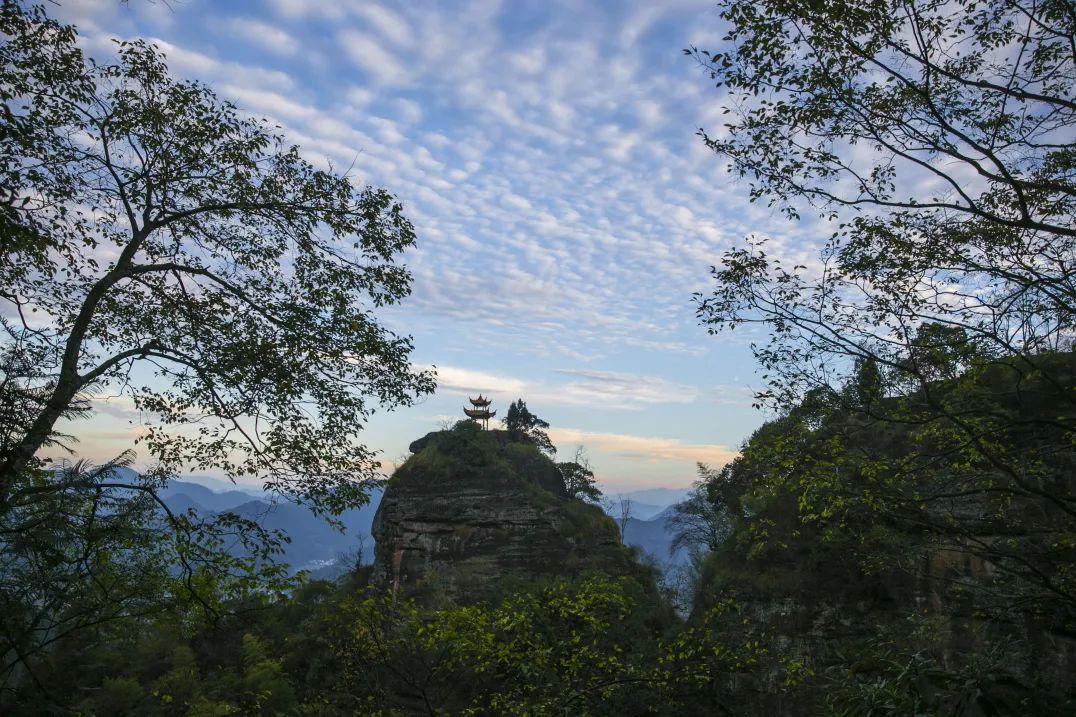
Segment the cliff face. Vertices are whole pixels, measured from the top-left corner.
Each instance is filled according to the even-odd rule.
[[[909,563],[914,570],[891,569],[867,574],[838,547],[802,540],[799,545],[783,546],[794,558],[775,550],[754,561],[729,544],[708,555],[701,573],[691,621],[698,625],[714,610],[710,626],[735,645],[759,641],[770,649],[752,672],[732,679],[732,691],[750,705],[741,714],[804,716],[827,713],[838,688],[847,694],[884,687],[900,700],[913,695],[923,703],[917,713],[962,715],[1075,714],[1076,639],[1032,622],[986,620],[965,588],[976,583],[988,585],[995,568],[957,548],[936,549]],[[787,688],[790,664],[814,674],[793,690]],[[889,714],[904,714],[903,707],[893,707]]]
[[[616,525],[599,508],[567,497],[554,463],[528,443],[516,440],[505,431],[483,431],[471,424],[460,424],[452,430],[431,433],[411,444],[412,456],[400,466],[389,481],[372,527],[376,545],[373,580],[376,587],[410,595],[436,591],[457,598],[478,598],[495,590],[508,579],[529,580],[555,575],[568,576],[590,569],[618,575],[639,570],[630,551],[622,545]]]

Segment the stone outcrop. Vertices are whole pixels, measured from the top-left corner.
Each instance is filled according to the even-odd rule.
[[[630,550],[623,546],[615,523],[597,507],[568,497],[554,463],[528,442],[503,431],[482,431],[472,424],[462,423],[452,430],[431,433],[411,444],[412,455],[390,478],[371,530],[376,541],[373,582],[376,587],[407,595],[439,593],[459,599],[478,598],[503,588],[507,581],[571,575],[593,569],[616,575],[640,570]]]

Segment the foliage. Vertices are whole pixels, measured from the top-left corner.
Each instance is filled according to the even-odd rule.
[[[633,606],[623,585],[596,578],[585,579],[577,585],[555,584],[535,592],[513,595],[497,606],[450,608],[425,616],[411,604],[391,605],[368,600],[358,607],[352,633],[346,637],[343,660],[348,667],[345,678],[351,689],[375,691],[371,698],[384,709],[429,705],[432,711],[459,714],[538,714],[591,714],[595,706],[616,698],[622,690],[617,679],[630,666],[631,646],[616,639],[626,635]]]
[[[1076,623],[1076,484],[1071,480],[1076,421],[1072,347],[1076,267],[1074,153],[1070,128],[1076,122],[1074,97],[1076,18],[1069,3],[978,0],[791,3],[724,0],[719,9],[730,28],[718,52],[689,51],[727,91],[731,119],[722,132],[704,135],[705,142],[751,182],[751,199],[765,199],[794,216],[811,204],[837,227],[814,265],[787,267],[755,238],[725,254],[710,294],[697,296],[698,317],[713,332],[761,323],[770,331],[769,339],[753,346],[769,385],[757,397],[783,417],[755,440],[737,470],[749,471],[743,528],[735,539],[747,556],[790,555],[809,535],[854,556],[863,574],[921,575],[941,592],[947,609],[1069,634]]]
[[[355,437],[377,401],[392,407],[432,388],[431,375],[413,372],[407,360],[412,343],[378,325],[371,308],[395,303],[409,292],[410,276],[395,258],[414,242],[414,233],[398,202],[382,189],[354,186],[348,177],[313,167],[264,120],[248,119],[202,84],[171,78],[160,50],[141,41],[117,43],[118,61],[103,64],[82,56],[73,29],[7,1],[0,12],[3,162],[5,221],[20,227],[1,264],[3,405],[19,407],[0,427],[0,504],[6,503],[19,473],[32,465],[37,451],[55,441],[57,422],[88,396],[107,388],[130,398],[136,408],[159,419],[139,441],[168,468],[219,469],[231,476],[260,475],[272,489],[332,514],[364,500],[364,480],[374,479],[377,463]]]
[[[418,474],[430,482],[444,482],[447,486],[464,480],[491,481],[495,482],[517,476],[520,485],[548,491],[557,487],[559,476],[554,465],[532,442],[518,434],[508,434],[492,431],[485,431],[473,421],[465,420],[457,423],[451,430],[434,432],[414,443],[415,453],[397,469],[390,480],[401,481]]]
[[[668,621],[654,618],[651,595],[637,582],[593,574],[578,579],[528,586],[498,600],[463,606],[447,604],[434,609],[365,593],[356,574],[337,584],[310,582],[290,597],[252,599],[216,623],[203,623],[182,612],[145,618],[141,631],[115,629],[91,650],[66,642],[65,664],[52,666],[39,677],[57,705],[73,707],[87,714],[359,714],[382,715],[437,714],[712,714],[727,701],[730,674],[757,661],[757,647],[723,643],[717,624],[729,606],[714,611],[712,620],[684,632],[667,635]],[[13,705],[9,714],[36,714]]]
[[[522,398],[521,398],[511,404],[503,421],[504,428],[514,435],[528,440],[545,452],[551,455],[556,454],[556,448],[552,443],[545,429],[549,429],[549,424],[530,412]]]
[[[699,463],[697,467],[699,478],[685,500],[673,506],[673,511],[665,522],[673,534],[673,539],[670,545],[671,554],[686,549],[690,552],[712,551],[717,549],[730,532],[729,507],[723,500],[717,488],[719,478],[715,475],[715,471],[705,464]]]
[[[852,384],[842,394],[816,394],[756,431],[733,463],[707,477],[705,488],[728,501],[731,535],[708,556],[696,595],[696,614],[733,592],[755,618],[780,630],[765,645],[806,642],[804,699],[830,695],[833,709],[842,714],[968,714],[1065,713],[1073,699],[1062,644],[1072,630],[1074,614],[1064,593],[1070,589],[1072,560],[1063,512],[1029,511],[1027,501],[1002,493],[1003,477],[993,476],[998,490],[960,493],[960,485],[990,478],[990,467],[967,458],[963,472],[955,471],[949,451],[937,455],[940,427],[911,422],[903,427],[844,407],[848,395],[859,390]],[[1001,411],[1057,413],[1057,404],[1039,403],[1032,384],[1015,389],[1015,374],[1000,369],[994,374],[965,374],[934,386],[935,391]],[[1035,451],[1036,437],[1024,432],[998,434],[996,451]],[[919,404],[915,395],[881,398],[877,410],[887,411],[894,402],[911,411]],[[1050,465],[1060,470],[1073,456],[1054,452]],[[905,620],[911,614],[925,626],[913,634]]]
[[[1069,3],[951,0],[944,2],[793,3],[726,0],[719,8],[731,27],[719,52],[691,51],[729,95],[730,122],[720,134],[704,135],[706,143],[752,182],[752,199],[766,198],[795,216],[804,202],[817,204],[825,216],[840,220],[817,264],[790,268],[764,251],[764,241],[754,239],[724,255],[712,294],[698,296],[698,315],[713,331],[759,322],[772,329],[771,340],[755,349],[771,381],[761,400],[786,409],[813,389],[841,385],[856,367],[870,361],[903,391],[918,390],[941,377],[938,360],[955,376],[975,357],[1019,356],[1029,375],[1046,369],[1034,357],[1072,347],[1074,283],[1074,154],[1071,136],[1060,129],[1074,124],[1076,60],[1071,51],[1076,25]],[[982,435],[971,425],[965,440],[978,441]]]
[[[821,676],[826,688],[826,713],[834,716],[919,714],[928,715],[976,715],[1063,714],[1051,697],[1057,691],[1047,675],[1032,681],[1039,694],[1003,677],[1011,671],[1013,658],[1027,659],[1030,645],[981,645],[965,659],[957,661],[948,660],[938,643],[953,640],[945,627],[920,616],[913,616],[905,624],[883,629],[854,654],[845,654]]]
[[[411,369],[411,341],[380,326],[373,311],[408,295],[411,275],[396,261],[416,237],[398,202],[384,189],[357,186],[344,174],[316,168],[266,120],[251,119],[200,83],[173,79],[158,48],[143,41],[117,42],[115,62],[85,57],[75,29],[49,18],[43,8],[6,0],[0,6],[0,315],[0,539],[3,549],[3,678],[35,668],[34,659],[55,659],[56,642],[82,627],[88,642],[101,624],[158,611],[164,601],[193,600],[206,612],[257,587],[270,591],[284,586],[283,568],[272,563],[282,538],[227,512],[211,519],[170,513],[156,495],[164,480],[180,468],[259,476],[269,489],[329,517],[365,501],[379,464],[357,436],[376,406],[404,405],[433,388],[432,375]],[[42,451],[66,448],[62,422],[88,414],[94,398],[107,394],[129,400],[148,424],[139,441],[156,467],[144,476],[123,469],[131,456],[96,469],[82,464],[54,471]],[[127,683],[116,682],[109,690],[122,695]]]
[[[581,445],[577,450],[572,461],[560,462],[556,464],[564,483],[565,490],[570,497],[593,501],[598,501],[602,494],[596,483],[593,471]]]
[[[129,456],[120,461],[95,467],[80,462],[46,477],[38,472],[26,472],[27,479],[17,484],[10,507],[0,515],[0,613],[4,616],[0,636],[0,689],[8,690],[27,675],[33,676],[59,658],[59,645],[75,640],[90,647],[111,622],[132,622],[184,605],[211,618],[228,609],[226,603],[256,591],[287,589],[295,584],[286,567],[274,561],[288,537],[266,531],[258,524],[228,512],[206,515],[173,512],[156,494],[164,477],[147,475],[128,480],[116,478]]]
[[[966,242],[982,242],[965,248],[979,250],[983,270],[995,265],[1003,243],[1028,255],[1043,247],[1047,261],[1026,266],[1027,272],[1063,270],[1066,240],[1076,235],[1072,222],[1074,192],[1071,135],[1063,130],[1076,120],[1073,90],[1076,62],[1071,47],[1076,28],[1071,4],[1063,1],[987,0],[886,0],[791,3],[780,0],[719,0],[719,12],[729,28],[718,51],[687,50],[728,94],[724,100],[730,119],[722,132],[701,133],[708,147],[730,160],[734,172],[751,180],[751,199],[766,198],[796,217],[795,200],[805,199],[834,212],[846,207],[873,207],[886,212],[878,215],[859,214],[849,230],[862,242],[877,241],[892,253],[878,258],[886,263],[933,253],[939,259]],[[931,229],[954,229],[981,227],[988,233],[977,238],[968,230],[955,243]],[[1027,299],[1053,304],[1059,296],[1043,283]],[[973,263],[972,252],[961,257]]]

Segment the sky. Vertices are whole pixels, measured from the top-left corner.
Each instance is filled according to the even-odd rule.
[[[561,456],[585,445],[599,481],[607,491],[690,485],[698,461],[721,466],[766,417],[751,407],[753,391],[762,386],[745,334],[710,335],[696,321],[691,294],[710,289],[709,268],[750,234],[770,237],[772,250],[799,261],[814,255],[821,232],[809,223],[791,224],[775,210],[748,202],[748,185],[733,178],[697,135],[699,127],[720,132],[724,97],[682,48],[719,46],[723,28],[711,1],[661,2],[510,1],[438,2],[178,0],[63,0],[52,13],[76,24],[91,57],[108,57],[112,38],[148,38],[160,45],[175,76],[203,81],[245,112],[272,119],[314,164],[348,170],[355,180],[384,187],[400,198],[418,233],[418,245],[401,257],[414,274],[413,295],[380,315],[388,327],[414,337],[416,365],[437,367],[439,390],[414,406],[376,414],[362,435],[391,464],[405,455],[409,442],[461,415],[467,395],[487,394],[503,417],[509,402],[522,396],[531,410],[549,422]],[[72,426],[80,454],[101,461],[130,446],[141,419],[119,400],[102,401],[96,418]]]

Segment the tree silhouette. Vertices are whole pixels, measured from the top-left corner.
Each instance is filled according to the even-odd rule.
[[[504,428],[515,437],[523,439],[534,444],[541,450],[551,455],[556,453],[556,448],[552,443],[546,431],[550,424],[530,412],[522,398],[521,398],[511,404],[503,421]]]

